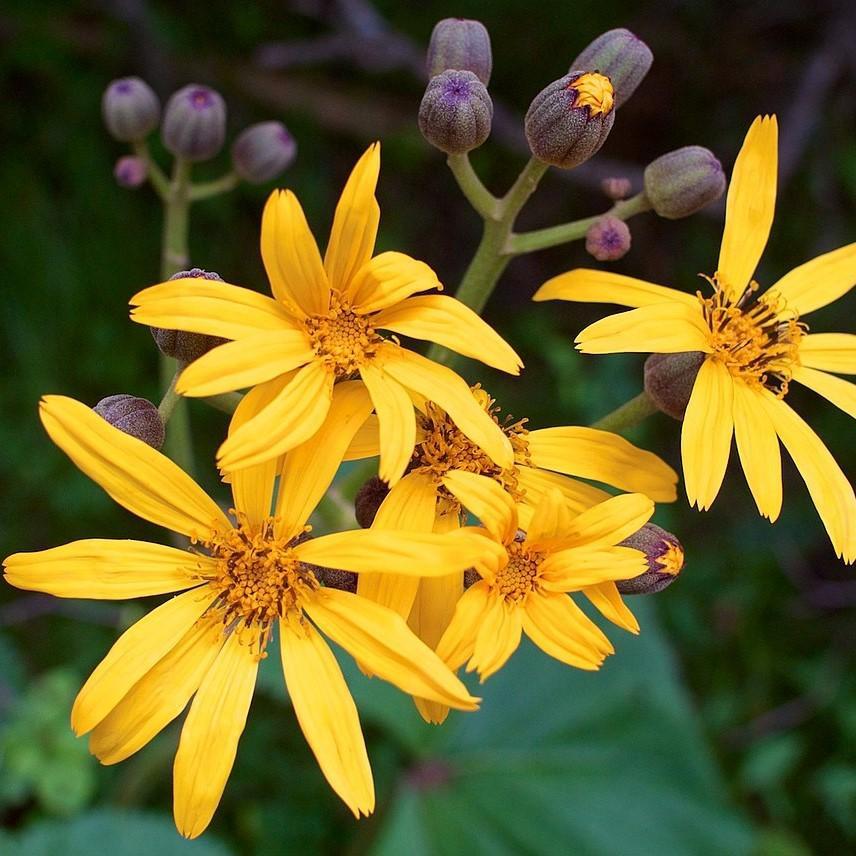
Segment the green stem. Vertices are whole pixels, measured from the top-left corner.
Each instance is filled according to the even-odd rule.
[[[200,399],[215,409],[228,414],[233,413],[244,396],[236,392],[231,392],[210,396]]]
[[[462,192],[477,213],[481,215],[484,220],[496,219],[498,212],[500,200],[487,190],[472,167],[468,153],[462,154],[450,154],[447,159],[447,163],[457,182]]]
[[[166,201],[169,195],[170,187],[169,181],[159,166],[153,159],[151,155],[146,140],[136,142],[132,144],[135,155],[145,161],[147,168],[148,179],[159,196],[162,200]]]
[[[176,391],[176,382],[183,368],[183,364],[179,364],[165,393],[158,407],[158,412],[165,426],[172,414],[176,405],[180,400],[180,397]]]
[[[632,427],[659,410],[645,391],[642,392],[600,419],[592,423],[590,427],[613,432],[620,432]]]
[[[201,200],[225,193],[235,188],[240,182],[240,178],[235,172],[230,172],[217,179],[203,183],[191,184],[189,191],[189,200],[194,201]]]

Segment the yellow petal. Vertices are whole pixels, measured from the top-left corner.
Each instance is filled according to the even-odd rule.
[[[577,591],[586,587],[608,581],[632,579],[648,570],[647,560],[640,551],[626,547],[616,546],[582,546],[564,549],[551,553],[545,558],[540,567],[541,584],[545,590],[560,592]]]
[[[761,400],[759,392],[745,384],[737,382],[733,386],[733,413],[736,444],[744,473],[760,514],[775,522],[781,510],[782,498],[781,458],[778,439],[773,425]]]
[[[694,306],[671,302],[651,305],[608,316],[588,326],[576,337],[577,349],[587,354],[617,353],[621,352],[670,353],[693,351],[711,352],[708,340],[709,330],[704,322],[699,303]]]
[[[517,514],[513,498],[492,478],[461,470],[450,470],[442,479],[443,484],[462,504],[466,508],[479,519],[495,540],[501,543],[508,543],[514,538],[518,527]]]
[[[290,189],[273,192],[264,211],[262,230],[262,256],[273,292],[286,308],[300,317],[316,314],[324,314],[329,310],[330,287],[315,240],[310,230],[300,203]]]
[[[286,454],[281,471],[276,510],[278,536],[288,541],[299,533],[332,482],[347,447],[372,408],[372,403],[365,385],[358,381],[346,381],[334,385],[329,412],[321,428],[307,441]]]
[[[547,492],[556,488],[561,493],[565,502],[574,512],[579,513],[609,498],[610,494],[598,488],[565,476],[531,467],[520,465],[517,470],[518,484],[525,491],[523,501],[527,506],[537,506]],[[518,506],[518,513],[522,514],[523,506]]]
[[[203,397],[246,388],[269,380],[297,368],[314,359],[315,355],[305,334],[299,330],[284,330],[260,333],[218,346],[190,364],[181,374],[175,388],[179,394],[196,397]]]
[[[550,542],[561,543],[563,547],[577,546],[598,547],[616,544],[638,531],[650,518],[654,510],[654,504],[649,498],[641,494],[623,494],[612,497],[573,517],[562,535],[559,530],[549,536]],[[561,521],[562,525],[567,524],[567,518],[563,517]]]
[[[825,445],[806,423],[785,402],[766,392],[762,399],[781,441],[793,459],[802,476],[831,540],[837,555],[848,563],[856,562],[856,500],[853,489]]]
[[[856,242],[817,257],[792,270],[771,287],[768,293],[771,298],[780,297],[784,303],[783,314],[806,315],[833,302],[848,292],[856,282]]]
[[[13,554],[4,561],[5,578],[8,583],[22,589],[43,592],[59,597],[119,600],[178,591],[200,584],[200,574],[213,568],[213,560],[171,547],[131,540],[86,539],[43,551]]]
[[[174,765],[174,819],[180,835],[192,839],[198,837],[207,827],[219,803],[235,758],[239,739],[244,729],[256,681],[259,659],[240,632],[233,632],[228,638],[204,678],[194,698],[183,726]]]
[[[434,402],[445,411],[465,436],[477,445],[501,468],[509,468],[513,465],[514,455],[511,443],[496,423],[477,402],[468,386],[455,372],[416,353],[398,347],[388,349],[384,367],[388,373],[406,387]]]
[[[113,427],[86,405],[66,397],[50,395],[44,397],[40,405],[40,417],[49,436],[83,472],[95,481],[117,502],[139,517],[190,537],[207,538],[214,529],[230,529],[231,525],[217,504],[212,501],[198,485],[171,460],[142,441]]]
[[[307,441],[320,429],[328,414],[332,398],[333,378],[320,361],[315,361],[303,367],[259,413],[234,431],[221,446],[218,452],[218,465],[226,472],[255,465],[277,457]]]
[[[494,597],[487,581],[481,580],[469,587],[458,600],[450,623],[437,645],[437,655],[453,669],[457,669],[472,656],[474,645],[482,619]]]
[[[638,634],[640,629],[638,622],[633,614],[623,601],[614,582],[605,582],[596,585],[583,588],[583,592],[603,616],[616,625],[634,634]]]
[[[71,714],[71,724],[76,735],[86,734],[105,718],[140,679],[174,648],[176,641],[184,637],[214,599],[214,592],[210,589],[187,592],[169,600],[139,620],[124,632],[92,673],[76,697]]]
[[[380,458],[378,476],[389,484],[394,485],[402,476],[413,454],[416,438],[416,422],[413,404],[405,388],[380,368],[367,364],[360,367],[360,374],[370,394],[378,418]]]
[[[568,539],[568,533],[572,532],[573,522],[577,514],[565,501],[559,490],[555,489],[547,490],[542,499],[535,507],[531,518],[526,529],[525,546],[537,550],[546,550],[557,545],[561,545]]]
[[[740,298],[753,275],[765,247],[773,220],[776,196],[778,144],[777,120],[775,116],[758,116],[751,126],[736,160],[727,195],[726,216],[717,272],[720,282],[733,304]]]
[[[797,367],[793,372],[792,379],[808,387],[829,401],[850,416],[856,419],[856,384],[815,369],[803,367]]]
[[[285,680],[299,724],[324,775],[331,786],[357,817],[370,814],[375,806],[373,781],[357,710],[335,657],[318,632],[307,621],[295,627],[280,621],[280,646]]]
[[[133,686],[116,706],[91,732],[89,744],[90,751],[105,765],[115,764],[134,754],[180,714],[198,688],[224,642],[223,624],[203,618],[181,637],[177,637],[175,647],[139,680]]]
[[[698,302],[696,296],[667,287],[607,271],[587,269],[575,269],[550,279],[541,286],[533,297],[534,302],[558,299],[579,302],[613,303],[635,308],[674,301],[690,306],[697,306]]]
[[[803,366],[843,374],[856,374],[856,335],[840,333],[808,334],[801,339],[799,346],[799,359]]]
[[[405,336],[436,343],[498,369],[514,375],[519,374],[523,364],[516,352],[486,323],[472,310],[456,299],[441,295],[422,295],[407,299],[381,312],[373,318],[373,325],[377,328],[387,329]]]
[[[380,452],[380,430],[378,417],[372,413],[365,421],[355,434],[343,456],[343,461],[357,460],[378,456]]]
[[[571,426],[532,430],[526,437],[532,466],[606,483],[622,490],[644,493],[658,502],[670,502],[676,499],[677,473],[656,455],[639,448],[616,434],[592,428]]]
[[[397,686],[409,694],[440,702],[456,709],[472,710],[477,708],[478,700],[469,695],[466,689],[437,655],[414,635],[400,616],[391,610],[348,592],[325,588],[318,591],[305,605],[306,612],[322,631],[373,673]]]
[[[324,265],[331,287],[346,293],[356,273],[372,256],[379,222],[380,210],[374,195],[380,169],[380,143],[372,143],[355,166],[347,182],[337,205],[329,242],[324,259]]]
[[[606,656],[614,651],[607,638],[567,595],[553,593],[531,594],[527,599],[522,617],[523,630],[536,645],[546,653],[562,662],[580,669],[595,670],[599,668]]]
[[[356,312],[360,314],[368,314],[396,304],[414,294],[433,289],[443,289],[434,271],[426,264],[402,253],[389,251],[382,253],[368,261],[356,272],[349,288],[349,293]]]
[[[700,510],[707,510],[716,498],[721,485],[729,458],[733,428],[733,389],[734,383],[728,370],[717,360],[709,359],[703,363],[695,381],[683,422],[681,438],[681,450],[686,492],[690,505],[697,505]]]
[[[131,311],[131,319],[142,324],[236,339],[267,331],[298,329],[286,310],[273,299],[251,290],[227,283],[202,279],[183,279],[162,283],[143,290],[132,297],[130,303],[137,307]]]
[[[467,671],[477,671],[482,682],[499,670],[519,647],[522,631],[522,616],[523,610],[518,607],[507,604],[504,598],[495,597],[488,599],[488,607],[482,615],[471,658],[467,666]]]

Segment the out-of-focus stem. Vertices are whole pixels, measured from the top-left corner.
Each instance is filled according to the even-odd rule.
[[[639,394],[600,419],[592,423],[590,427],[613,432],[621,432],[634,426],[649,416],[658,411],[657,406],[644,390]]]

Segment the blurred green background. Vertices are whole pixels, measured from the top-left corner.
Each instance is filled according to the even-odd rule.
[[[629,175],[637,186],[645,163],[671,148],[694,143],[713,148],[728,170],[754,115],[778,112],[781,130],[781,180],[776,223],[759,279],[767,285],[793,266],[856,237],[856,153],[852,6],[847,2],[631,3],[496,0],[492,3],[366,0],[174,4],[136,0],[9,2],[0,11],[0,183],[5,201],[0,232],[3,290],[0,553],[39,549],[84,536],[159,538],[159,532],[116,507],[52,446],[37,423],[36,403],[45,391],[67,394],[92,404],[110,393],[129,392],[158,400],[157,355],[148,331],[127,321],[127,298],[158,277],[160,206],[151,190],[123,191],[112,181],[112,162],[126,152],[101,129],[100,95],[111,78],[136,73],[163,97],[191,80],[216,86],[228,100],[230,136],[255,120],[282,118],[299,141],[298,161],[279,182],[296,190],[322,243],[341,184],[368,141],[383,140],[380,249],[399,248],[429,262],[452,289],[475,247],[480,228],[437,153],[417,133],[422,53],[435,20],[452,15],[482,18],[493,35],[497,116],[492,139],[473,159],[492,190],[505,191],[525,159],[520,118],[532,96],[602,30],[628,26],[652,47],[656,63],[595,160],[571,174],[550,173],[520,220],[523,227],[543,226],[606,209],[596,185],[603,175]],[[213,824],[200,842],[183,842],[171,827],[171,776],[176,727],[117,768],[100,768],[68,730],[68,712],[76,689],[119,633],[152,604],[63,601],[3,588],[0,600],[0,852],[154,854],[406,853],[773,854],[843,853],[856,846],[856,576],[838,561],[790,460],[785,462],[785,510],[775,528],[760,519],[735,465],[712,512],[691,513],[683,498],[657,516],[687,547],[687,567],[674,587],[636,607],[644,630],[638,639],[612,629],[617,653],[597,675],[579,674],[525,647],[484,689],[483,710],[433,729],[423,724],[406,698],[346,665],[360,706],[377,783],[378,811],[357,825],[322,780],[287,702],[275,658],[266,665],[231,780]],[[468,367],[514,416],[528,416],[533,427],[589,423],[640,390],[642,358],[577,356],[570,340],[602,307],[529,303],[536,286],[562,269],[594,263],[578,243],[512,262],[488,308],[487,317],[522,354],[528,369],[518,381]],[[722,206],[674,223],[646,215],[632,220],[633,250],[613,269],[691,290],[716,265]],[[194,208],[191,229],[191,262],[241,284],[266,289],[257,247],[260,209],[271,187],[244,187]],[[856,467],[852,421],[810,393],[796,388],[790,397],[852,476]],[[213,455],[226,418],[193,402],[198,476],[214,491]],[[679,425],[656,415],[631,435],[678,467]],[[854,294],[812,317],[813,331],[854,331]],[[226,154],[196,171],[212,178],[228,167]]]

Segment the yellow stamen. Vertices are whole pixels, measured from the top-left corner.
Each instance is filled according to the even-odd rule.
[[[525,549],[521,542],[514,541],[506,548],[509,557],[508,564],[497,573],[496,580],[494,584],[495,590],[509,602],[518,603],[523,600],[536,587],[540,565],[544,557],[539,553]]]
[[[312,346],[316,353],[340,379],[348,377],[358,371],[361,365],[375,355],[379,346],[383,340],[371,325],[370,317],[356,314],[351,307],[335,290],[331,295],[330,310],[324,315],[314,315],[307,318],[304,324]]]
[[[583,73],[567,87],[575,91],[576,96],[572,106],[576,108],[588,107],[591,116],[603,115],[608,114],[614,107],[614,90],[609,78],[597,72]]]

